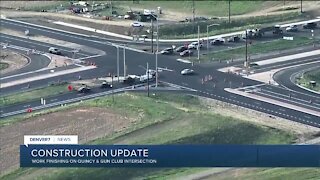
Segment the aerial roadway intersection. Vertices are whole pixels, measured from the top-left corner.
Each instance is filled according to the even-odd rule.
[[[206,63],[191,62],[182,57],[171,55],[155,54],[132,48],[128,46],[131,42],[126,39],[94,36],[75,32],[53,28],[10,19],[1,18],[1,26],[12,30],[38,35],[79,45],[79,49],[42,42],[26,38],[1,33],[1,48],[13,50],[28,57],[29,63],[21,69],[5,74],[0,78],[1,84],[1,96],[13,93],[22,92],[27,89],[45,87],[49,83],[93,79],[105,79],[111,88],[91,87],[82,87],[78,90],[47,97],[45,103],[38,99],[33,101],[1,107],[1,118],[29,112],[28,110],[36,111],[42,109],[64,105],[101,96],[128,91],[140,91],[156,93],[158,91],[175,91],[206,97],[269,114],[271,116],[275,116],[316,127],[320,127],[320,94],[297,86],[294,82],[296,76],[311,68],[320,68],[320,47],[303,48],[299,51],[275,56],[269,56],[243,61],[233,61]],[[48,68],[48,64],[56,63],[61,58],[69,59],[65,66]],[[159,41],[159,51],[169,46],[169,42]],[[171,44],[183,45],[186,41],[172,40]],[[254,69],[248,65],[260,66]],[[146,41],[144,45],[150,45],[150,41]],[[298,27],[305,23],[297,23]],[[202,44],[206,44],[206,38]],[[220,36],[225,37],[230,35]]]

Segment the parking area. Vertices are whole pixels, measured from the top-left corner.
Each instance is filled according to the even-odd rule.
[[[289,41],[293,41],[297,39],[302,38],[313,40],[316,42],[319,40],[320,34],[320,30],[319,26],[311,27],[307,27],[304,25],[297,26],[290,26],[283,28],[282,27],[278,33],[273,30],[269,30],[259,34],[256,33],[255,30],[247,30],[248,39],[246,40],[245,32],[241,35],[223,38],[222,37],[211,40],[208,43],[205,39],[200,38],[199,50],[200,56],[211,54],[215,52],[225,51],[231,49],[235,49],[245,47],[247,41],[249,47],[256,44],[272,42],[278,40],[284,39]],[[167,45],[162,44],[159,50],[161,54],[174,56],[178,58],[187,58],[192,59],[192,57],[196,57],[198,53],[198,41],[194,41],[196,42],[174,43],[171,45],[167,44]]]

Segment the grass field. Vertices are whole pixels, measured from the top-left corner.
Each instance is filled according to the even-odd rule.
[[[0,62],[0,71],[9,67],[9,64],[7,63]]]
[[[185,13],[189,13],[189,17],[192,17],[192,8],[193,6],[192,1],[165,1],[167,0],[159,1],[144,1],[115,1],[115,6],[119,6],[124,7],[130,9],[130,8],[149,9],[157,9],[157,7],[161,7],[164,13],[166,13],[166,10],[175,11]],[[195,1],[194,7],[196,15],[220,16],[228,16],[228,1]],[[254,11],[257,11],[265,7],[266,4],[271,4],[273,5],[280,4],[276,2],[274,3],[267,3],[263,1],[231,1],[231,15],[236,15],[243,14]]]
[[[310,71],[305,73],[302,78],[298,80],[298,84],[310,89],[320,92],[320,70],[313,70],[315,71]],[[316,85],[315,87],[311,86],[309,82],[311,81],[316,81]]]
[[[1,7],[10,8],[14,9],[19,8],[22,10],[36,11],[47,10],[53,10],[55,9],[62,4],[64,6],[70,5],[68,1],[41,1],[41,3],[38,2],[40,1],[1,1]]]
[[[42,88],[30,90],[31,91],[27,91],[20,93],[16,93],[5,96],[1,96],[0,99],[0,106],[6,106],[19,103],[25,102],[37,99],[44,98],[50,96],[56,95],[62,93],[68,92],[67,85],[53,85],[55,86],[50,86]]]
[[[248,53],[250,56],[265,53],[284,50],[294,48],[300,47],[304,45],[311,45],[314,41],[310,39],[305,37],[296,37],[294,40],[290,41],[281,39],[268,42],[254,42],[253,40],[253,44],[249,45],[248,48]],[[245,57],[245,46],[242,46],[237,48],[224,50],[212,53],[210,53],[206,55],[200,56],[200,60],[203,61],[211,61],[236,59]],[[196,60],[196,57],[191,59]]]
[[[283,131],[254,124],[223,115],[210,112],[207,107],[203,105],[198,98],[188,95],[172,94],[164,93],[149,98],[144,94],[123,94],[115,96],[115,101],[113,102],[111,97],[103,97],[81,103],[73,107],[102,107],[111,109],[126,116],[138,118],[136,122],[130,127],[125,130],[91,142],[90,144],[288,144],[293,142],[296,137],[292,134]],[[114,168],[68,168],[66,169],[51,169],[44,174],[37,174],[40,179],[90,179],[88,178],[101,179],[107,177],[111,179],[122,179],[146,177],[161,178],[169,177],[180,172],[186,174],[204,170],[200,168],[193,169],[187,168],[156,168],[146,169],[124,168],[120,169]],[[20,169],[2,178],[5,179],[14,179],[32,173],[35,169]]]

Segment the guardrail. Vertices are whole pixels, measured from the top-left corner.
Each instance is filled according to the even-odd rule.
[[[71,103],[80,102],[83,100],[85,100],[98,97],[121,92],[132,90],[133,87],[140,87],[144,85],[145,83],[141,84],[139,84],[122,88],[117,89],[99,93],[97,93],[81,97],[74,98],[57,102],[52,103],[44,105],[37,106],[32,108],[32,110],[39,110],[52,107],[59,106]],[[21,110],[20,110],[7,113],[4,113],[0,115],[0,119],[1,118],[20,114],[25,113],[28,111],[25,109]]]

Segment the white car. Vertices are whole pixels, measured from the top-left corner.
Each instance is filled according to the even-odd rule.
[[[148,72],[149,71],[149,76],[156,76],[156,70],[149,69],[147,72],[146,70],[146,74],[144,75],[148,75]]]
[[[195,73],[194,72],[194,70],[190,69],[184,69],[181,71],[181,75],[187,75]]]
[[[197,49],[198,43],[199,42],[192,42],[192,43],[188,45],[188,49]],[[203,47],[202,46],[201,42],[199,45],[199,48]]]
[[[293,25],[286,28],[287,33],[288,32],[297,32],[298,30],[298,26],[297,25]]]
[[[138,22],[134,22],[130,25],[133,27],[143,27],[144,25],[142,23]]]
[[[48,53],[59,55],[61,55],[61,51],[57,48],[53,47],[50,47],[48,51],[50,52]]]
[[[126,14],[128,15],[124,15],[124,19],[130,19],[130,15]]]

